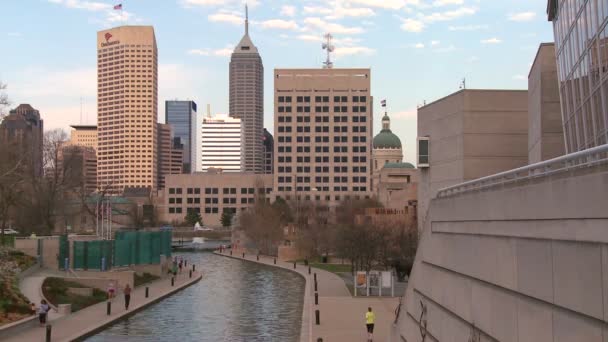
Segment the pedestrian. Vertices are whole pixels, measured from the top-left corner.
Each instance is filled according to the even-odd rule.
[[[180,275],[182,272],[183,262],[184,261],[180,258],[178,266],[179,267],[179,271]]]
[[[44,326],[46,324],[47,320],[48,311],[50,310],[50,306],[47,304],[46,300],[42,299],[38,311],[40,326]]]
[[[174,277],[175,276],[177,275],[178,267],[177,269],[177,264],[175,263],[174,262],[173,267],[172,271]]]
[[[115,286],[112,280],[111,282],[110,280],[107,290],[108,299],[110,299],[114,298],[116,289],[115,290]]]
[[[125,303],[125,310],[128,310],[131,296],[131,288],[128,283],[127,283],[123,291],[124,295]]]
[[[31,315],[35,315],[37,310],[36,307],[35,303],[31,302],[30,305],[30,311]]]
[[[373,341],[373,333],[375,321],[375,313],[373,312],[371,307],[368,307],[368,311],[365,315],[367,332],[368,332],[368,340],[369,342]]]

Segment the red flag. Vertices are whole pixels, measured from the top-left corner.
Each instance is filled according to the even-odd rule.
[[[112,8],[115,10],[122,10],[122,4],[117,4],[119,5],[116,5]]]

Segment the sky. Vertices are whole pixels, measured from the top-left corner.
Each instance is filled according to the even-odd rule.
[[[399,136],[404,146],[404,161],[415,162],[416,108],[457,91],[464,78],[468,89],[527,89],[527,76],[540,42],[553,42],[552,26],[545,15],[547,0],[249,0],[250,36],[260,52],[265,68],[265,126],[273,133],[273,69],[278,68],[320,68],[326,57],[321,45],[324,33],[332,32],[336,49],[332,58],[336,68],[371,67],[371,92],[375,99],[374,135],[380,130],[380,99],[386,99],[393,132]],[[13,108],[20,103],[29,103],[40,111],[47,129],[62,128],[68,130],[70,124],[96,124],[96,31],[122,25],[154,25],[159,58],[159,121],[164,122],[164,100],[187,99],[196,101],[202,116],[210,103],[212,114],[225,114],[228,109],[228,70],[230,54],[244,33],[244,2],[240,0],[26,0],[12,1],[4,0],[0,23],[0,81],[8,85],[7,92]],[[113,10],[113,6],[121,2],[123,11]]]

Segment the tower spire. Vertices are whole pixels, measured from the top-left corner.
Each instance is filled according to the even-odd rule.
[[[245,15],[246,13],[245,20],[245,34],[248,35],[248,7],[246,3],[245,5]]]

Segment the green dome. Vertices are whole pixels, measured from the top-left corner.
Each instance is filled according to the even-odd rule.
[[[398,168],[411,169],[415,169],[415,167],[413,164],[406,162],[402,162],[398,163],[387,163],[382,167],[385,168]]]
[[[374,137],[373,142],[373,148],[394,148],[392,149],[403,148],[400,139],[389,129],[383,129],[379,134]]]

